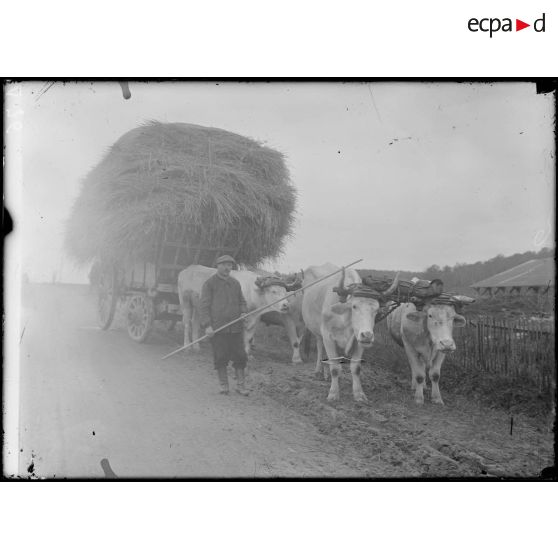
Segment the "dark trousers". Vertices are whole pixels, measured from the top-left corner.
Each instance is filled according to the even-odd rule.
[[[212,344],[215,369],[226,367],[231,360],[235,369],[245,369],[247,362],[247,356],[244,347],[244,343],[243,332],[234,333],[226,332],[221,332],[214,335],[211,339]]]

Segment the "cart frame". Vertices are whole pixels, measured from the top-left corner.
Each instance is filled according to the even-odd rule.
[[[152,257],[146,258],[129,257],[127,261],[99,260],[99,278],[97,284],[97,309],[99,324],[102,329],[107,330],[112,324],[118,306],[124,306],[127,330],[130,338],[139,343],[147,341],[153,328],[155,321],[167,321],[169,330],[173,330],[177,322],[182,320],[178,294],[177,281],[179,273],[189,265],[199,264],[212,266],[216,258],[223,253],[236,257],[244,240],[242,231],[237,228],[229,228],[226,237],[236,241],[235,245],[223,246],[212,245],[211,230],[203,238],[198,234],[199,228],[187,223],[173,225],[162,223],[156,236],[157,241],[150,251]]]

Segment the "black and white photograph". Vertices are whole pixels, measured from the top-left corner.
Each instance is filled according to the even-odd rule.
[[[555,287],[556,91],[533,80],[171,80],[27,80],[4,80],[5,205],[14,226],[6,241],[4,276],[11,310],[6,314],[10,359],[4,371],[4,477],[15,479],[257,479],[495,479],[541,479],[555,477]]]

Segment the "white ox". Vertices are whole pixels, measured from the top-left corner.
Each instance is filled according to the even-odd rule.
[[[361,362],[364,350],[372,345],[374,338],[375,317],[381,305],[380,299],[394,291],[397,286],[398,277],[384,293],[375,293],[378,297],[359,296],[366,290],[358,273],[352,268],[328,278],[305,291],[302,303],[302,314],[306,327],[316,338],[317,354],[316,373],[321,373],[323,369],[323,345],[327,354],[331,378],[331,384],[327,400],[339,400],[339,374],[342,368],[341,360],[350,354],[350,368],[352,376],[353,396],[356,401],[366,401],[367,398],[363,391],[360,379]],[[304,271],[304,286],[341,268],[332,264],[326,264],[319,266],[313,266]],[[337,293],[333,291],[334,287],[338,289]]]
[[[302,306],[303,292],[294,293],[289,299],[289,307],[287,312],[282,313],[274,311],[264,313],[261,317],[261,321],[267,325],[276,325],[283,326],[286,330],[289,341],[293,351],[292,360],[292,364],[298,364],[303,362],[300,350],[300,345],[306,329],[302,316]],[[294,287],[299,289],[302,285],[302,278],[296,276],[285,279],[288,281],[292,279],[294,282]]]
[[[184,332],[184,345],[191,343],[203,335],[200,331],[199,314],[199,309],[202,286],[207,279],[216,273],[216,269],[200,265],[192,265],[181,271],[178,277],[178,295],[183,316]],[[232,270],[230,276],[239,281],[243,295],[246,300],[248,313],[268,304],[275,303],[269,310],[274,310],[280,313],[286,313],[289,307],[289,299],[277,302],[288,294],[286,286],[274,283],[268,284],[260,282],[262,278],[252,271],[241,270],[237,271]],[[256,313],[244,319],[244,339],[246,352],[249,356],[256,327],[261,317],[261,313]],[[199,350],[199,343],[192,347]]]
[[[434,304],[427,302],[421,311],[417,311],[415,304],[409,303],[401,305],[387,317],[387,323],[391,336],[400,346],[404,347],[411,368],[412,378],[412,388],[415,392],[414,397],[416,404],[424,404],[424,396],[423,391],[427,372],[432,383],[431,402],[444,405],[439,388],[440,369],[446,354],[455,351],[456,347],[453,337],[453,327],[461,327],[465,325],[465,318],[457,313],[452,305]]]

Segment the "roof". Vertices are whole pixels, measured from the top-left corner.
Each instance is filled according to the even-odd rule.
[[[481,288],[488,287],[492,288],[505,287],[522,287],[551,286],[555,286],[555,270],[553,258],[531,260],[471,285],[474,288]]]

